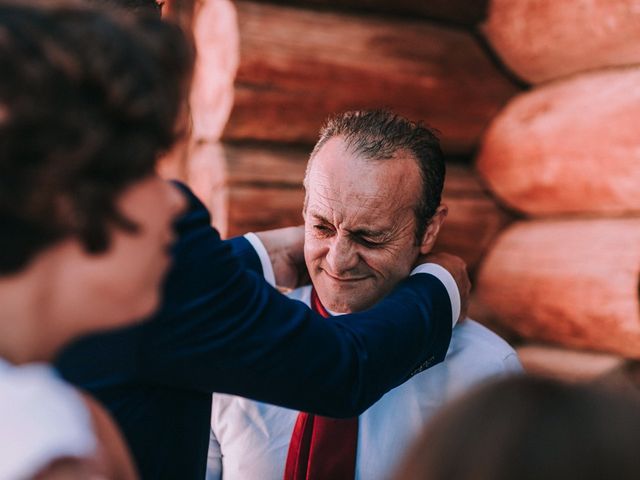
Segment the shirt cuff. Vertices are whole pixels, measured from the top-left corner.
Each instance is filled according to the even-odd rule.
[[[274,287],[276,286],[274,270],[269,256],[262,242],[256,234],[251,231],[243,236],[252,246],[256,252],[260,260],[264,277],[267,282]]]
[[[425,273],[433,275],[441,281],[447,290],[450,299],[452,310],[452,327],[456,324],[460,315],[461,309],[461,303],[459,291],[456,282],[450,273],[443,267],[437,264],[431,263],[426,263],[418,266],[412,270],[411,275],[421,273]]]

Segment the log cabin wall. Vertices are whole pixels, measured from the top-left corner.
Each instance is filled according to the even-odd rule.
[[[634,0],[575,0],[559,2],[551,0],[491,0],[481,31],[507,69],[531,86],[510,100],[485,132],[476,162],[479,173],[502,203],[521,213],[525,218],[503,230],[485,258],[477,279],[477,301],[487,318],[529,341],[564,346],[565,355],[548,346],[528,349],[525,361],[530,370],[547,371],[550,365],[560,372],[568,365],[574,365],[573,373],[589,361],[583,352],[602,352],[600,365],[607,365],[607,354],[623,359],[640,359],[640,138],[637,124],[640,119],[640,4]],[[583,362],[575,362],[575,352],[581,353]]]
[[[476,291],[472,314],[521,345],[523,360],[528,369],[573,379],[597,375],[640,357],[640,138],[638,131],[640,116],[640,9],[636,0],[429,0],[342,0],[260,1],[200,0],[193,28],[199,53],[191,102],[194,134],[180,155],[162,166],[163,173],[186,180],[212,211],[213,222],[224,236],[301,223],[303,168],[322,122],[328,114],[349,109],[386,107],[439,129],[448,160],[444,199],[451,209],[437,248],[462,255],[475,275]]]

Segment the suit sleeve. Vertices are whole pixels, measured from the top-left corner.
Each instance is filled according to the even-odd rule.
[[[191,195],[191,209],[178,226],[180,240],[176,248],[174,264],[166,284],[164,305],[158,316],[146,324],[139,335],[137,353],[137,381],[197,391],[230,393],[288,407],[337,417],[358,414],[376,401],[387,391],[409,378],[414,372],[444,360],[451,334],[451,306],[446,289],[436,277],[426,274],[413,275],[374,308],[368,311],[327,320],[313,312],[301,303],[287,298],[264,281],[259,267],[255,267],[256,253],[221,240],[217,232],[212,228],[205,208]]]
[[[190,201],[190,210],[177,225],[179,240],[175,248],[173,265],[165,283],[163,305],[153,318],[144,323],[84,338],[67,348],[55,363],[65,377],[91,391],[109,391],[112,396],[132,385],[155,391],[160,389],[207,394],[218,392],[234,394],[295,409],[336,417],[348,417],[361,413],[388,391],[408,379],[411,375],[443,360],[451,338],[452,308],[446,288],[436,276],[424,273],[413,275],[373,308],[365,312],[326,319],[313,312],[300,302],[286,298],[264,281],[259,257],[245,238],[223,241],[211,226],[207,209],[183,186]]]
[[[231,249],[231,254],[235,256],[238,260],[241,268],[255,272],[259,275],[264,275],[265,274],[260,256],[257,254],[253,243],[249,242],[245,236],[235,237],[226,241],[229,245]],[[271,273],[270,277],[273,277],[273,271],[268,273]],[[270,278],[271,282],[273,284],[274,280]]]

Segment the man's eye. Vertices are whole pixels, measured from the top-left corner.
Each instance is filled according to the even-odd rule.
[[[382,245],[382,243],[369,240],[365,238],[359,237],[357,237],[357,242],[364,246],[368,248],[376,248]]]
[[[317,224],[313,226],[315,231],[318,233],[323,234],[330,234],[332,230],[331,229],[331,228],[325,225]]]

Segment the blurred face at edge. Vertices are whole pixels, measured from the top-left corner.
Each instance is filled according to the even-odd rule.
[[[97,254],[86,252],[79,240],[73,237],[65,239],[40,254],[45,257],[58,258],[52,262],[59,267],[55,269],[55,283],[50,312],[54,318],[67,321],[69,335],[81,333],[92,330],[122,326],[136,320],[146,318],[159,307],[162,283],[170,263],[170,249],[175,240],[173,225],[176,218],[185,208],[186,199],[177,188],[153,174],[132,184],[122,192],[116,202],[116,206],[125,217],[137,225],[136,231],[130,232],[114,226],[110,230],[110,244],[106,251]]]

